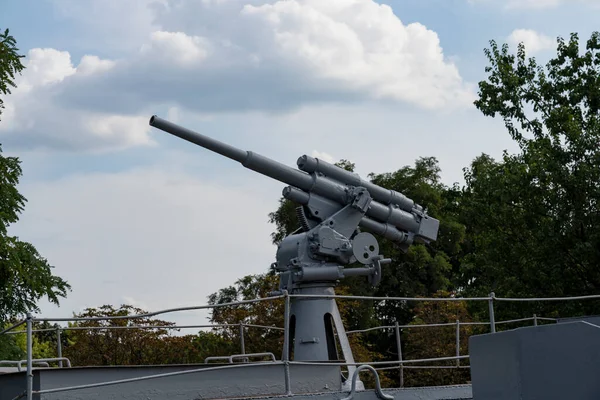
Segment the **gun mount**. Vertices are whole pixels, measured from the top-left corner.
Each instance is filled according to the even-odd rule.
[[[153,115],[149,123],[154,127],[241,163],[244,167],[289,185],[283,191],[284,197],[298,204],[297,212],[302,231],[290,235],[279,244],[275,262],[271,266],[280,274],[280,290],[295,293],[322,295],[334,295],[333,288],[339,279],[349,276],[366,276],[372,285],[380,283],[382,265],[392,261],[379,254],[379,245],[372,233],[379,235],[397,244],[405,251],[413,243],[428,243],[437,239],[439,221],[430,217],[422,207],[399,192],[389,190],[362,179],[356,174],[321,160],[305,155],[298,159],[296,169],[250,151],[242,150],[177,125]],[[290,354],[293,346],[294,360],[329,360],[338,359],[332,327],[335,325],[346,360],[353,363],[349,347],[344,345],[345,336],[335,301],[331,299],[299,299],[293,298],[290,319]],[[347,267],[358,262],[364,267]]]

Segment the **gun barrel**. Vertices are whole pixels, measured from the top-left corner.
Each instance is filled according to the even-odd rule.
[[[214,139],[210,138],[161,118],[155,115],[150,118],[149,125],[159,129],[197,145],[205,148],[241,163],[247,158],[247,151],[242,150]]]
[[[438,224],[437,220],[423,216],[418,216],[413,213],[413,209],[421,210],[419,206],[405,196],[397,192],[385,189],[379,186],[363,180],[356,174],[351,173],[333,165],[307,156],[302,157],[297,161],[301,170],[293,168],[253,152],[242,150],[155,116],[150,117],[149,125],[231,159],[240,162],[244,167],[304,191],[326,198],[339,204],[345,204],[347,200],[347,185],[361,186],[366,188],[374,199],[366,215],[376,220],[367,220],[363,224],[391,239],[396,241],[403,240],[402,232],[396,232],[396,228],[414,233],[417,238],[422,238],[426,240],[435,240],[437,236]],[[324,176],[314,172],[323,172]]]
[[[224,143],[178,125],[154,115],[150,119],[149,124],[154,127],[231,159],[239,162],[245,167],[282,182],[308,191],[313,185],[313,178],[309,174],[250,151],[246,151]]]
[[[348,171],[322,160],[305,155],[298,159],[297,164],[299,169],[307,173],[320,172],[333,179],[348,185],[365,187],[374,199],[384,204],[397,204],[403,211],[411,212],[416,206],[419,210],[419,206],[415,205],[414,201],[397,191],[386,189],[371,182],[361,179],[358,174]]]

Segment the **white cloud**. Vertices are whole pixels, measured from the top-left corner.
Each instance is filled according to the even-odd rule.
[[[338,1],[293,0],[245,6],[241,3],[227,2],[223,5],[186,2],[166,15],[159,15],[158,20],[169,29],[176,29],[186,15],[220,16],[219,25],[201,24],[187,26],[188,33],[201,34],[220,46],[221,54],[230,56],[218,62],[237,83],[236,96],[244,97],[247,89],[258,92],[267,89],[266,95],[252,93],[258,101],[247,100],[251,107],[285,107],[309,100],[322,101],[351,101],[359,99],[385,99],[406,102],[432,108],[470,104],[472,94],[463,82],[456,67],[445,58],[436,33],[417,23],[404,25],[388,5],[380,5],[370,0]],[[264,88],[248,87],[249,81],[237,79],[236,74],[247,74]],[[290,98],[281,99],[284,94]]]
[[[529,53],[533,53],[554,48],[556,45],[556,41],[549,37],[530,29],[516,29],[508,36],[508,42],[515,47],[521,42],[525,45],[525,50]]]
[[[526,10],[524,9],[535,10],[552,9],[562,5],[572,5],[575,3],[582,3],[593,7],[600,5],[600,0],[466,0],[472,4],[478,4],[487,3],[498,4],[509,10]]]
[[[149,135],[148,118],[135,115],[122,115],[116,110],[112,112],[99,112],[88,109],[77,109],[62,106],[58,100],[65,87],[65,80],[93,79],[93,77],[111,70],[115,65],[115,61],[103,60],[95,56],[84,56],[77,66],[73,65],[69,52],[52,49],[31,49],[25,61],[26,68],[16,80],[18,86],[6,100],[7,112],[3,113],[0,125],[0,136],[5,144],[27,147],[37,147],[100,151],[107,150],[117,150],[133,146],[154,144]],[[89,97],[94,94],[86,93]]]
[[[139,48],[141,41],[145,40],[149,32],[159,29],[154,20],[156,11],[166,3],[161,0],[137,0],[133,1],[113,0],[47,0],[53,5],[54,11],[52,17],[61,23],[63,19],[68,20],[69,25],[75,27],[77,33],[69,41],[79,48],[77,50],[89,49],[91,43],[100,44],[111,51],[116,51],[122,54],[126,54]]]
[[[61,82],[67,77],[74,74],[76,71],[71,62],[70,54],[65,51],[60,51],[53,49],[43,49],[37,48],[29,51],[26,64],[25,62],[26,70],[22,79],[17,79],[18,85],[16,92],[21,91],[29,91],[36,87],[49,85]]]
[[[560,0],[509,0],[506,5],[507,8],[522,9],[535,9],[550,8],[558,6],[562,1]]]
[[[320,152],[316,150],[313,150],[311,155],[316,158],[321,159],[325,161],[330,163],[334,163],[338,161],[330,154],[324,152]]]
[[[20,188],[29,201],[21,220],[11,232],[35,244],[39,251],[55,266],[55,273],[69,281],[73,289],[60,309],[43,304],[44,316],[67,316],[83,308],[127,302],[150,311],[173,307],[207,304],[207,295],[231,284],[246,274],[266,272],[274,260],[276,248],[270,244],[270,232],[274,229],[267,221],[267,214],[275,209],[280,191],[279,187],[273,189],[264,178],[251,173],[245,184],[233,184],[226,180],[217,184],[187,174],[180,165],[164,159],[160,165],[118,173],[99,173],[75,175],[53,181],[26,183]],[[164,319],[188,323],[205,323],[200,318],[208,314],[204,311],[181,314],[167,314]],[[245,199],[240,202],[241,192]]]
[[[92,75],[92,74],[105,72],[109,70],[115,66],[115,62],[111,60],[103,60],[96,56],[90,55],[84,55],[81,60],[76,70],[78,74],[85,75]]]
[[[160,55],[159,61],[167,63],[175,63],[184,66],[193,66],[203,61],[208,55],[208,42],[203,38],[196,36],[191,37],[182,32],[172,32],[156,31],[151,34],[150,43],[142,45],[141,52],[142,56],[146,55],[152,59],[146,61],[154,61],[154,58]]]
[[[202,113],[249,111],[288,111],[306,104],[329,102],[348,103],[383,100],[414,105],[428,109],[444,109],[455,107],[471,107],[474,94],[472,87],[463,81],[456,66],[444,54],[437,34],[418,23],[404,24],[388,5],[381,5],[372,0],[333,1],[299,0],[266,2],[208,1],[184,1],[143,2],[134,7],[128,2],[109,1],[107,8],[120,21],[126,16],[141,13],[132,24],[137,36],[144,30],[146,38],[138,43],[137,49],[120,58],[108,59],[86,54],[77,66],[72,63],[69,52],[52,49],[34,49],[29,52],[28,67],[22,80],[24,90],[7,99],[8,119],[2,123],[4,134],[19,138],[21,143],[81,149],[121,149],[129,146],[150,144],[146,129],[137,118],[171,108]],[[56,0],[62,13],[75,17],[89,10],[91,15],[102,16],[105,12],[96,1],[75,4],[69,0]],[[99,128],[91,129],[100,118],[108,118]],[[154,13],[155,19],[149,19],[148,12]],[[91,22],[90,29],[101,29]]]

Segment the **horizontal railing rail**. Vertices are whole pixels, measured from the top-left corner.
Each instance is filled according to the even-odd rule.
[[[64,361],[67,363],[67,367],[71,368],[71,363],[69,359],[65,357],[56,357],[54,358],[48,358],[34,359],[32,360],[32,364],[43,363],[45,363],[47,367],[49,362],[60,362]],[[21,371],[23,363],[27,363],[27,360],[19,360],[17,366],[19,371]]]
[[[49,332],[59,330],[63,331],[90,330],[99,330],[144,329],[160,329],[165,330],[170,329],[174,330],[179,329],[206,328],[233,327],[238,327],[241,325],[245,327],[249,327],[279,330],[284,330],[284,328],[275,326],[269,326],[250,324],[241,323],[237,324],[215,324],[193,325],[172,325],[164,326],[142,325],[131,325],[121,326],[117,325],[107,326],[74,326],[58,327],[39,329],[33,329],[32,333]],[[27,332],[24,330],[18,331],[6,331],[5,334],[23,334]]]
[[[247,358],[251,358],[270,357],[273,362],[277,361],[275,355],[270,352],[265,352],[261,353],[250,353],[238,354],[227,356],[216,356],[208,357],[203,361],[206,365],[209,361],[224,360],[228,360],[232,364],[234,359]]]
[[[17,368],[18,372],[22,370],[22,365],[21,360],[0,360],[0,365],[13,365]],[[32,362],[33,364],[42,365],[46,367],[50,367],[49,366],[48,362],[44,361],[40,361],[35,359]]]
[[[249,324],[241,322],[237,324],[171,325],[143,325],[139,324],[119,326],[73,326],[33,329],[33,322],[79,322],[142,319],[175,312],[221,308],[281,299],[285,299],[285,315],[289,316],[290,298],[328,298],[346,300],[399,301],[432,302],[449,301],[483,301],[489,304],[489,321],[460,321],[444,323],[376,326],[365,329],[348,331],[347,334],[363,333],[378,330],[395,329],[399,359],[390,361],[374,361],[366,363],[335,363],[327,362],[327,365],[352,366],[368,365],[381,366],[377,370],[392,369],[400,369],[401,373],[404,368],[469,368],[469,365],[460,365],[460,360],[468,359],[469,355],[460,355],[460,327],[472,325],[489,326],[491,333],[496,333],[496,325],[533,321],[535,326],[540,321],[556,322],[558,319],[538,316],[500,321],[495,321],[494,310],[494,302],[529,302],[574,301],[600,299],[600,295],[538,298],[508,298],[497,297],[492,293],[486,297],[386,297],[339,295],[320,295],[290,294],[284,293],[280,295],[226,303],[172,308],[142,314],[128,315],[60,318],[34,317],[29,314],[26,319],[0,331],[0,334],[14,334],[25,333],[27,337],[27,360],[8,361],[4,363],[17,363],[19,369],[23,363],[27,363],[27,384],[26,395],[29,400],[33,394],[50,393],[103,386],[143,380],[226,368],[231,366],[206,367],[201,369],[175,372],[93,384],[34,391],[32,387],[33,377],[33,366],[36,362],[55,361],[66,361],[68,367],[72,367],[70,361],[60,355],[60,340],[58,340],[58,358],[32,360],[32,333],[56,331],[60,338],[60,332],[70,330],[152,329],[223,328],[239,326],[242,354],[224,357],[220,359],[247,358],[257,355],[271,355],[274,363],[284,365],[286,394],[291,394],[289,374],[289,365],[322,365],[316,362],[289,361],[286,351],[280,364],[272,353],[254,353],[246,354],[244,350],[243,333],[244,328],[253,328],[282,330],[284,334],[284,343],[288,341],[288,328],[287,319],[284,327]],[[402,359],[400,335],[399,331],[403,329],[441,327],[451,327],[456,325],[456,356],[408,360]],[[441,361],[456,361],[456,365],[410,365]],[[251,363],[249,364],[236,364],[235,367],[246,367],[263,363]],[[25,324],[27,330],[16,330]],[[403,379],[401,374],[401,387],[403,384]]]

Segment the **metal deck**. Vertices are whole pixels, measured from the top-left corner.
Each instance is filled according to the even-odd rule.
[[[220,364],[188,365],[110,367],[38,368],[34,368],[33,390],[37,391],[98,384],[102,382],[137,379],[133,381],[111,385],[91,387],[38,395],[33,395],[35,399],[45,400],[106,399],[153,400],[178,399],[182,400],[236,398],[287,398],[284,380],[285,365],[278,363]],[[290,365],[290,380],[293,398],[308,398],[339,399],[346,398],[350,393],[343,391],[339,365]],[[471,385],[459,386],[394,389],[385,389],[384,393],[398,399],[443,400],[471,399]],[[26,370],[0,375],[0,400],[12,400],[23,393]],[[376,391],[372,390],[356,391],[354,398],[367,400],[378,399]],[[157,378],[144,379],[159,374],[173,374]]]

